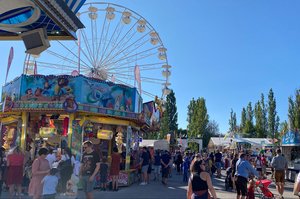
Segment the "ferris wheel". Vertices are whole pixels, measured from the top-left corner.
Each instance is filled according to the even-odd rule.
[[[111,3],[97,2],[84,4],[77,15],[85,26],[85,28],[77,31],[78,41],[51,41],[51,47],[39,56],[26,55],[24,69],[25,74],[59,75],[63,74],[70,75],[76,75],[81,74],[86,76],[129,86],[137,88],[144,101],[151,100],[156,96],[163,100],[170,92],[169,88],[170,84],[169,79],[171,74],[170,70],[171,66],[168,63],[167,51],[158,33],[148,21],[142,16],[126,7]]]

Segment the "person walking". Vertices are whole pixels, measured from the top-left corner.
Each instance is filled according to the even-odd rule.
[[[215,164],[215,165],[217,168],[217,178],[221,178],[221,174],[222,160],[222,152],[221,154],[219,150],[218,149],[214,156]]]
[[[113,151],[111,158],[112,158],[111,162],[110,175],[112,179],[112,190],[114,191],[118,191],[118,181],[120,169],[121,160],[121,156],[119,152],[118,154],[118,148],[114,146]]]
[[[167,181],[169,174],[169,165],[171,161],[171,157],[168,152],[169,151],[166,151],[162,154],[161,159],[162,175],[162,183],[165,185],[167,185]]]
[[[23,168],[25,163],[25,157],[21,150],[19,146],[18,146],[14,148],[13,148],[11,152],[12,153],[7,156],[7,176],[6,183],[9,187],[10,198],[13,198],[14,196],[15,186],[17,189],[17,194],[15,194],[19,197],[21,197],[22,189],[23,172]]]
[[[59,185],[60,191],[62,194],[65,194],[66,192],[67,183],[70,179],[73,172],[73,166],[74,168],[75,159],[73,155],[72,157],[71,149],[67,147],[64,150],[63,154],[61,156],[61,160],[59,164],[58,163],[58,167],[60,175],[60,181]]]
[[[202,160],[196,160],[191,166],[191,175],[188,184],[187,195],[187,199],[204,199],[211,198],[209,197],[211,194],[213,199],[217,199],[217,196],[211,180],[210,175],[209,173],[205,172],[205,162]]]
[[[247,185],[248,179],[250,175],[254,175],[258,177],[260,177],[259,176],[258,172],[254,169],[248,160],[249,156],[244,153],[243,152],[240,156],[240,158],[237,162],[236,165],[236,169],[235,176],[236,180],[235,181],[237,193],[237,199],[245,199],[247,195]]]
[[[285,170],[287,170],[288,166],[286,158],[281,154],[281,149],[277,149],[276,152],[277,155],[274,157],[273,158],[271,162],[271,165],[274,170],[275,181],[276,183],[276,188],[278,192],[279,193],[281,198],[285,198],[283,196],[284,190],[284,186]]]
[[[147,151],[147,147],[143,147],[143,151],[142,153],[140,165],[141,165],[141,170],[143,177],[143,182],[139,185],[147,185],[148,173],[147,175],[149,165],[150,157],[148,152]]]
[[[82,158],[80,170],[80,179],[82,186],[84,193],[85,191],[86,197],[88,199],[93,199],[93,194],[95,177],[99,170],[100,166],[100,158],[98,154],[93,150],[93,146],[92,142],[88,140],[83,143],[83,148],[84,152],[82,156]]]
[[[46,157],[48,153],[48,149],[46,148],[40,148],[38,152],[39,157],[35,159],[32,165],[32,177],[30,181],[29,188],[29,196],[33,197],[33,199],[40,199],[42,194],[43,188],[42,179],[48,174],[50,170],[50,166],[48,161],[46,158]]]
[[[153,167],[154,171],[154,181],[159,180],[159,178],[161,167],[161,158],[160,151],[158,150],[156,150],[154,157],[154,163]]]
[[[107,158],[105,157],[103,157],[102,162],[100,164],[100,177],[101,189],[99,190],[106,191],[107,179],[108,173],[108,169]]]

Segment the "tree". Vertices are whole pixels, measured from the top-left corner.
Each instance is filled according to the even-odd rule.
[[[231,108],[229,123],[229,132],[236,132],[237,128],[237,123],[236,114]]]
[[[167,95],[166,100],[166,109],[168,113],[169,119],[168,117],[169,125],[169,130],[172,132],[177,132],[178,130],[178,115],[177,111],[176,100],[175,94],[172,89],[170,93],[170,94]]]
[[[276,129],[276,113],[277,115],[276,108],[276,102],[273,91],[271,88],[268,95],[268,136],[272,138],[275,138]]]
[[[289,105],[288,108],[288,126],[289,130],[295,130],[295,104],[292,97],[289,97],[288,100]]]
[[[264,138],[265,137],[264,132],[264,121],[263,110],[261,104],[261,103],[259,100],[255,105],[254,113],[255,117],[256,124],[255,125],[255,129],[257,137],[262,138]]]
[[[178,129],[178,125],[177,121],[178,119],[178,115],[177,111],[175,94],[172,89],[170,93],[170,94],[167,95],[166,100],[166,104],[164,105],[166,109],[163,114],[161,121],[161,126],[159,136],[160,139],[164,139],[168,133],[172,132],[175,135]]]
[[[263,133],[263,137],[267,137],[268,128],[268,124],[267,113],[268,111],[265,104],[264,94],[262,92],[261,97],[260,103],[262,110],[262,116],[263,130],[262,128]]]
[[[214,120],[210,121],[209,120],[209,124],[208,122],[207,127],[202,137],[203,144],[203,148],[206,148],[208,144],[211,137],[215,137],[215,136],[219,135],[219,128],[218,123]]]
[[[204,98],[199,98],[195,101],[196,100],[192,99],[188,107],[188,138],[203,138],[204,133],[207,127],[209,120],[209,115],[207,114],[207,110]],[[194,148],[195,146],[191,143],[190,147]]]
[[[295,104],[294,108],[295,122],[294,121],[295,125],[295,129],[294,130],[298,131],[300,127],[300,90],[296,90],[295,97],[295,101],[294,105]]]
[[[245,136],[248,137],[255,137],[255,132],[253,122],[253,112],[251,102],[249,102],[247,107],[246,114],[246,121],[245,126],[243,130]]]
[[[241,114],[241,120],[240,129],[242,133],[244,133],[244,129],[246,126],[246,109],[243,107]]]

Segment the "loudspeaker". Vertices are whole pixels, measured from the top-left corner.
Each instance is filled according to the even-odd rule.
[[[49,41],[47,37],[47,33],[45,28],[38,28],[40,29],[36,29],[22,33],[20,35],[25,45],[26,49],[26,51],[25,52],[30,54],[37,55],[46,50],[46,49],[50,47],[50,45]]]

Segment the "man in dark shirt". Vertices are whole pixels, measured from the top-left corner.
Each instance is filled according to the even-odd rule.
[[[166,150],[162,155],[161,158],[162,175],[162,182],[165,186],[167,184],[167,180],[169,173],[169,165],[171,157],[170,156]]]
[[[143,151],[142,153],[140,165],[141,165],[141,170],[143,177],[143,182],[139,185],[146,185],[147,183],[148,176],[146,175],[148,175],[147,172],[148,170],[150,157],[146,147],[143,147]]]
[[[221,176],[222,159],[222,155],[219,151],[218,149],[217,152],[215,154],[215,165],[217,168],[217,177],[220,178]]]
[[[94,182],[96,174],[98,173],[100,166],[100,160],[99,156],[92,148],[93,145],[91,141],[85,141],[83,144],[84,153],[83,153],[80,170],[80,177],[82,184],[83,190],[86,194],[86,198],[88,199],[92,199],[93,197]]]

